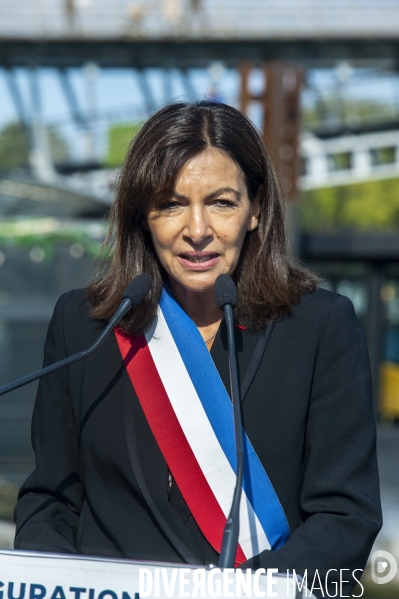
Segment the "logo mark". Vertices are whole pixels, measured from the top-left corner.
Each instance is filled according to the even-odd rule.
[[[371,557],[371,576],[373,581],[377,584],[385,584],[393,580],[398,570],[398,565],[396,560],[393,555],[386,551],[382,550],[374,551]]]

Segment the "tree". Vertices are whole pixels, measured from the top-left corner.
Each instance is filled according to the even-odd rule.
[[[13,122],[4,127],[0,133],[0,170],[8,170],[14,167],[25,167],[29,165],[29,142],[27,134],[19,122]]]
[[[369,231],[392,232],[399,230],[399,179],[392,179],[372,181],[349,185],[310,190],[302,194],[300,210],[301,229],[306,232],[332,233],[341,230],[355,230],[361,232]]]

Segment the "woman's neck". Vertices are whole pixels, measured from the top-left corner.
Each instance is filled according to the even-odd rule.
[[[213,289],[209,289],[202,292],[188,290],[171,279],[169,285],[177,301],[182,308],[191,318],[200,330],[219,324],[223,314],[219,309],[216,302]]]

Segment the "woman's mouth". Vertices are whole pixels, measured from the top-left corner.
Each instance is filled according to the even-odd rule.
[[[214,252],[189,252],[185,253],[178,254],[178,259],[183,266],[192,270],[204,270],[208,269],[212,267],[219,261],[220,255]]]

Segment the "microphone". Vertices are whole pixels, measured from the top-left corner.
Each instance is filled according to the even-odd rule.
[[[136,306],[142,302],[150,290],[152,283],[150,275],[144,273],[137,276],[127,285],[122,295],[122,301],[119,307],[106,326],[98,338],[89,348],[19,379],[0,388],[0,396],[27,384],[35,380],[89,356],[92,353],[102,344],[111,331],[127,312],[131,308]]]
[[[239,514],[244,468],[244,454],[241,412],[241,396],[238,378],[238,374],[234,334],[233,308],[237,305],[237,293],[235,285],[231,277],[226,274],[220,274],[216,280],[215,287],[215,296],[219,309],[224,311],[227,330],[228,342],[231,397],[233,406],[235,437],[237,461],[237,475],[231,508],[224,529],[218,567],[223,568],[230,568],[234,567],[239,535]]]

